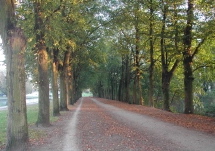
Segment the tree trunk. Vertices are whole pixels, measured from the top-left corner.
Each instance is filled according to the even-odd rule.
[[[168,72],[168,56],[166,51],[165,50],[165,42],[164,38],[165,34],[166,20],[167,8],[169,8],[165,5],[167,4],[162,4],[164,5],[163,14],[162,24],[161,37],[161,55],[162,71],[162,85],[163,101],[163,106],[164,110],[168,111],[172,111],[170,110],[169,101],[169,90],[171,75],[172,74]]]
[[[154,91],[154,49],[153,42],[154,44],[153,39],[153,15],[154,11],[153,8],[153,4],[152,0],[150,0],[150,23],[149,30],[150,28],[149,32],[150,40],[149,39],[150,51],[150,60],[149,75],[149,91],[148,89],[149,97],[149,102],[150,106],[154,107],[154,101],[153,97]]]
[[[73,100],[73,79],[72,66],[70,65],[68,73],[68,86],[69,100],[69,101],[72,106],[75,102]]]
[[[119,97],[119,101],[128,102],[127,98],[126,97],[126,92],[127,94],[126,89],[127,85],[127,81],[126,81],[128,76],[129,76],[130,73],[127,73],[127,62],[128,58],[127,56],[129,55],[125,55],[123,56],[122,57],[122,65],[121,70],[122,74],[121,72],[121,77],[118,90],[119,94],[118,93]]]
[[[60,77],[60,110],[63,111],[68,111],[67,102],[67,93],[66,95],[67,91],[66,84],[67,82],[65,77],[65,73],[62,71],[61,70]]]
[[[64,57],[63,67],[61,73],[60,79],[61,89],[61,94],[60,109],[62,111],[67,111],[68,109],[69,96],[68,93],[69,93],[68,88],[68,75],[69,67],[70,55],[71,55],[70,51],[66,51]]]
[[[164,100],[163,106],[164,110],[168,111],[172,111],[170,110],[169,99],[169,91],[171,76],[169,72],[165,71],[163,71],[162,74],[162,85],[163,99],[164,99],[163,102]]]
[[[46,46],[45,45],[41,45],[39,46],[38,55],[38,68],[39,78],[38,82],[39,88],[39,106],[38,119],[36,124],[39,125],[46,126],[50,126],[50,114],[49,107],[50,109],[49,94],[49,87],[48,70],[48,54],[46,50]]]
[[[123,85],[124,87],[123,83],[124,79],[123,81],[123,73],[120,74],[122,74],[121,77],[118,90],[118,96],[117,100],[122,101],[124,101],[124,97],[123,99],[124,95],[124,89]]]
[[[4,48],[6,52],[7,84],[8,109],[7,132],[7,138],[6,151],[15,151],[13,150],[21,151],[26,150],[26,146],[28,141],[28,129],[27,122],[26,107],[26,103],[25,76],[26,78],[25,71],[25,65],[24,56],[26,44],[26,40],[23,33],[21,29],[16,27],[15,12],[15,7],[13,1],[7,0],[0,0],[0,33],[3,43]]]
[[[187,24],[184,33],[184,46],[183,57],[184,75],[184,85],[185,103],[185,109],[184,113],[188,114],[192,114],[194,110],[193,105],[193,80],[194,80],[192,68],[192,61],[193,57],[191,53],[192,35],[192,28],[194,16],[193,11],[194,8],[193,7],[194,4],[193,0],[188,0],[187,20]]]
[[[9,37],[9,45],[10,45],[7,50],[7,75],[8,95],[7,93],[8,101],[8,115],[7,136],[7,141],[6,150],[9,151],[17,150],[18,151],[25,150],[26,144],[28,140],[28,128],[27,124],[26,105],[25,80],[26,74],[25,76],[24,57],[24,53],[25,49],[26,41],[23,34],[21,29],[17,28],[13,29],[15,30],[10,30],[11,34]]]
[[[124,90],[125,90],[124,88],[125,84],[124,83],[125,79],[124,81],[125,73],[124,65],[125,67],[124,58],[123,56],[121,57],[122,61],[121,72],[121,77],[119,82],[118,95],[118,100],[120,101],[124,101]]]
[[[161,55],[162,73],[162,83],[163,101],[163,106],[164,110],[168,111],[172,111],[170,110],[169,99],[169,90],[170,84],[173,74],[177,67],[179,62],[180,61],[176,59],[175,63],[174,64],[170,70],[169,69],[169,60],[168,51],[166,51],[165,46],[165,38],[166,22],[166,16],[168,12],[168,6],[166,4],[162,4],[164,5],[163,10],[162,28],[161,31],[161,39],[160,43],[161,49],[160,47]],[[175,49],[178,50],[177,41],[176,40],[175,42]],[[177,40],[178,37],[177,37],[174,39]],[[174,36],[177,36],[177,32],[176,35]]]
[[[50,126],[50,113],[49,108],[50,110],[49,93],[49,87],[48,68],[48,54],[46,48],[44,32],[44,23],[42,19],[42,15],[43,13],[41,9],[41,4],[39,1],[35,1],[37,2],[34,2],[35,23],[36,43],[36,47],[38,63],[38,77],[39,97],[39,106],[38,119],[36,123],[37,127],[38,125],[45,126]]]
[[[52,86],[53,102],[53,116],[59,116],[60,114],[59,100],[58,89],[58,63],[59,65],[58,58],[57,59],[59,50],[57,50],[53,49],[53,54],[52,58],[53,56],[52,69]]]
[[[129,103],[130,103],[129,87],[130,83],[130,70],[129,66],[130,66],[129,60],[129,56],[127,54],[126,59],[126,65],[125,69],[126,67],[125,78],[125,101]]]
[[[137,104],[142,105],[143,103],[142,94],[142,90],[140,82],[140,73],[141,75],[140,70],[140,38],[139,21],[139,17],[137,13],[135,16],[136,20],[135,25],[135,33],[136,31],[135,38],[135,46],[136,44],[135,49],[135,77],[134,82],[135,92],[134,90],[135,95],[134,96],[135,100],[134,100],[136,105]],[[138,5],[137,7],[138,7],[137,11],[138,10],[140,9]]]
[[[194,78],[193,77],[192,66],[189,64],[192,62],[190,58],[189,57],[185,57],[183,61],[184,69],[184,85],[185,101],[185,111],[183,111],[187,114],[192,114],[194,110],[193,105],[193,82]]]

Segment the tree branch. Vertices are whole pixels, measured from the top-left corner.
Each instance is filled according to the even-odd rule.
[[[195,49],[193,54],[192,55],[192,59],[193,59],[195,55],[199,52],[199,48],[203,45],[206,39],[205,37],[204,40],[203,38],[201,42],[199,42],[199,43]]]
[[[211,66],[215,64],[215,63],[209,63],[205,65],[201,65],[199,66],[194,69],[193,68],[193,72],[197,71],[199,69],[207,67],[211,67],[212,68],[214,66]]]
[[[173,73],[176,69],[180,61],[178,60],[180,59],[177,59],[174,64],[171,70],[170,69],[170,73]]]

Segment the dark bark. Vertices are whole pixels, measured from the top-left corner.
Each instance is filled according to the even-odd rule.
[[[130,66],[129,68],[130,64],[129,61],[129,57],[127,54],[126,58],[126,62],[125,67],[126,65],[125,70],[126,70],[125,73],[125,102],[129,102],[130,103],[129,87],[130,83]]]
[[[164,103],[163,101],[163,106],[164,110],[168,111],[172,111],[170,110],[169,99],[169,92],[170,82],[172,75],[172,74],[167,71],[163,71],[162,74],[162,88]]]
[[[121,75],[120,83],[119,84],[118,95],[118,99],[119,101],[123,101],[124,100],[123,97],[124,96],[123,93],[124,89],[123,84],[124,81],[122,76],[124,75]]]
[[[122,58],[122,65],[121,69],[122,69],[121,77],[119,87],[118,94],[119,92],[118,96],[119,94],[119,100],[125,102],[129,103],[129,91],[130,75],[129,60],[129,56],[128,54],[123,57]]]
[[[170,101],[169,93],[170,89],[169,89],[171,81],[173,74],[177,67],[179,63],[179,60],[176,60],[173,66],[169,72],[168,69],[166,65],[164,64],[162,64],[162,89],[164,102],[163,105],[164,110],[168,111],[172,111],[170,109],[169,101]]]
[[[187,18],[187,24],[184,33],[184,46],[183,57],[184,75],[184,85],[185,103],[185,109],[184,113],[188,114],[192,114],[194,110],[193,105],[193,80],[194,80],[192,68],[192,64],[193,60],[191,52],[192,36],[192,28],[194,16],[193,11],[194,8],[193,7],[194,4],[193,0],[188,0]]]
[[[148,89],[149,95],[149,102],[150,106],[153,106],[154,108],[154,101],[153,97],[154,91],[154,52],[153,37],[153,12],[154,14],[153,4],[152,0],[150,0],[150,21],[149,30],[150,28],[149,32],[150,40],[149,39],[150,49],[150,59],[149,74],[149,91]]]
[[[52,58],[53,56],[52,67],[52,86],[53,102],[53,116],[59,116],[60,114],[59,98],[58,91],[58,68],[59,64],[58,57],[59,50],[57,49],[53,49],[52,54],[53,52]]]
[[[64,60],[60,76],[61,93],[60,104],[60,110],[63,111],[67,111],[68,109],[69,98],[68,83],[68,79],[69,81],[68,76],[69,64],[71,52],[70,51],[66,51],[64,55]]]
[[[72,65],[70,64],[68,72],[68,88],[69,98],[69,102],[72,106],[75,102],[73,100],[73,78]]]
[[[124,101],[124,89],[125,83],[124,85],[125,81],[125,68],[124,70],[125,67],[124,58],[123,55],[121,59],[122,59],[121,74],[121,76],[119,85],[118,94],[118,100],[120,101]]]
[[[60,75],[60,110],[63,111],[67,111],[68,110],[67,103],[67,93],[66,95],[67,92],[66,87],[66,83],[64,71],[63,73],[61,70]]]
[[[76,102],[78,98],[78,87],[79,73],[77,66],[73,71],[73,102]]]

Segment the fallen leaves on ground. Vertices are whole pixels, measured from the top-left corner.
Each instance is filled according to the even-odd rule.
[[[156,118],[160,120],[178,125],[188,128],[193,129],[200,131],[207,132],[205,133],[210,133],[215,135],[215,118],[213,117],[209,117],[200,115],[190,114],[174,113],[165,111],[160,109],[156,109],[156,108],[138,105],[129,104],[117,101],[105,99],[100,99],[103,103],[115,106],[119,108],[125,109],[134,112],[144,114],[151,117]]]

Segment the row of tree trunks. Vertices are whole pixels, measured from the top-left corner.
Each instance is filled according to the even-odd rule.
[[[163,109],[169,111],[170,111],[170,86],[171,80],[176,69],[178,67],[179,61],[177,54],[181,48],[179,46],[180,37],[179,32],[178,19],[177,21],[178,16],[178,12],[176,4],[169,6],[165,1],[161,1],[162,9],[162,26],[161,33],[160,46],[162,69],[162,82],[163,104]],[[185,113],[193,113],[193,79],[194,81],[193,74],[192,66],[193,58],[192,49],[191,44],[192,46],[192,26],[194,18],[194,10],[193,6],[194,0],[188,0],[187,5],[188,5],[187,10],[187,24],[184,31],[183,47],[184,45],[183,54],[184,76],[184,83],[185,105]],[[134,15],[135,40],[135,50],[131,51],[134,65],[134,72],[135,74],[133,80],[133,95],[132,99],[130,103],[141,104],[143,103],[142,97],[141,78],[140,61],[141,63],[141,33],[139,28],[140,18],[137,12],[135,12]],[[150,15],[149,24],[149,41],[150,57],[149,78],[149,82],[148,97],[150,106],[154,106],[153,96],[154,82],[154,57],[153,59],[154,53],[154,44],[155,42],[153,38],[153,26],[154,4],[152,0],[150,0],[149,10]],[[165,36],[167,24],[167,15],[169,11],[173,11],[173,17],[175,21],[173,22],[174,28],[174,42],[173,46],[175,50],[176,57],[174,60],[170,57],[169,53],[171,53],[166,46],[166,42],[165,39],[169,39]],[[125,89],[126,81],[126,75],[130,75],[131,71],[125,73],[125,64],[122,57],[122,71],[121,76],[118,93],[118,99],[121,101],[125,100],[129,100],[129,93]],[[135,11],[140,10],[139,5],[135,5]],[[114,90],[112,85],[111,92],[112,99]],[[172,10],[168,10],[170,6]],[[128,93],[123,93],[126,91]],[[124,98],[126,94],[126,99]]]
[[[130,77],[130,71],[131,73],[129,66],[130,66],[129,59],[129,54],[125,54],[127,55],[122,56],[122,65],[121,70],[122,74],[121,72],[121,76],[118,92],[118,100],[120,101],[129,103],[130,102],[129,97],[129,93]]]

